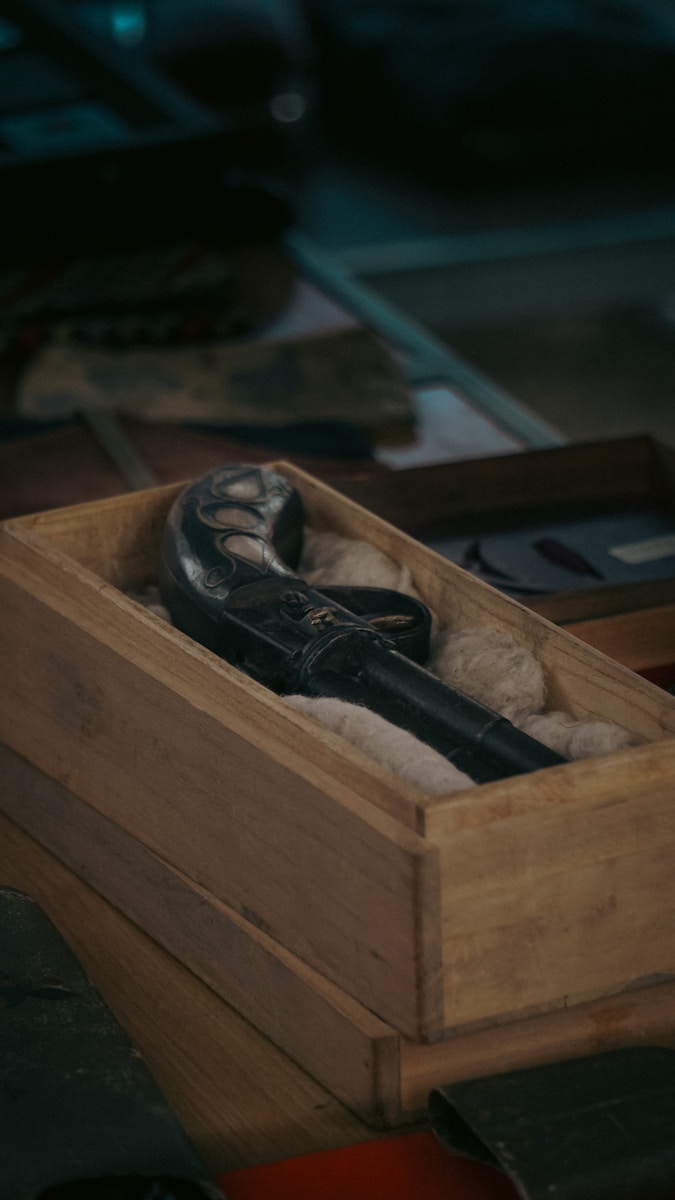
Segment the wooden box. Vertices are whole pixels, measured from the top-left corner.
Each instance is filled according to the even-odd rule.
[[[4,679],[0,702],[3,809],[149,930],[341,1097],[372,1118],[389,1124],[419,1109],[428,1085],[456,1075],[594,1047],[612,1034],[624,1041],[675,1026],[675,699],[549,622],[493,590],[310,477],[282,463],[302,493],[312,525],[367,539],[408,566],[422,595],[445,622],[505,629],[537,654],[548,676],[551,704],[582,718],[601,716],[630,729],[639,743],[630,749],[441,797],[426,796],[182,635],[124,594],[154,579],[161,527],[177,488],[173,486],[9,521],[0,529],[1,642]]]

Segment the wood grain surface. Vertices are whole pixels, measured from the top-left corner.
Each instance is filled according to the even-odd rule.
[[[0,815],[0,878],[4,885],[19,888],[35,898],[58,927],[105,1000],[141,1052],[168,1101],[209,1167],[218,1172],[354,1143],[375,1137],[376,1133],[331,1096],[185,968],[8,819]]]

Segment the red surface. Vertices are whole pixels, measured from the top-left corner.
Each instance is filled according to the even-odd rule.
[[[449,1154],[441,1147],[432,1133],[424,1131],[370,1142],[226,1173],[218,1180],[228,1200],[369,1200],[517,1200],[517,1194],[512,1184],[498,1171]]]

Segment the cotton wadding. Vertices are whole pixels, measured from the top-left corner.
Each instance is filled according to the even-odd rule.
[[[546,687],[543,669],[535,656],[508,633],[486,627],[438,630],[437,618],[432,612],[433,634],[427,668],[442,680],[499,713],[540,742],[571,760],[609,753],[633,744],[635,738],[614,723],[599,720],[579,721],[566,712],[546,712]],[[311,715],[369,756],[430,795],[446,794],[475,785],[471,779],[425,743],[361,705],[333,699],[296,696],[283,698]],[[351,539],[332,532],[319,532],[306,528],[298,575],[320,591],[322,585],[366,586],[387,588],[419,598],[409,571],[367,542]],[[169,620],[155,587],[131,596]]]
[[[432,612],[434,631],[427,668],[442,680],[502,715],[533,737],[572,760],[608,753],[632,744],[634,740],[628,732],[610,722],[594,720],[581,722],[565,712],[546,712],[547,692],[543,668],[531,651],[521,645],[508,633],[486,627],[469,628],[457,631],[447,628],[438,630],[437,619]],[[412,595],[418,595],[407,569],[400,567],[381,551],[366,542],[349,539],[337,534],[307,530],[301,566],[303,577],[315,585],[336,583],[394,588]],[[368,752],[378,758],[374,734]],[[349,741],[354,735],[342,728],[342,736]]]
[[[427,667],[445,681],[504,716],[514,724],[519,725],[531,714],[542,711],[546,701],[546,686],[543,669],[533,654],[505,632],[481,627],[464,629],[458,632],[443,630],[433,638],[430,656]]]
[[[521,726],[527,734],[568,758],[575,760],[611,753],[631,745],[634,740],[627,731],[612,723],[600,720],[578,721],[569,714],[561,711],[551,711],[529,715]]]
[[[405,730],[393,725],[378,714],[360,705],[332,698],[312,698],[300,695],[283,697],[293,707],[312,716],[377,762],[389,768],[401,778],[431,795],[441,795],[475,786],[474,782],[439,753]]]
[[[303,549],[298,571],[304,581],[316,587],[329,584],[388,588],[410,595],[416,595],[409,569],[396,563],[379,549],[364,541],[350,539],[331,532],[319,532],[306,528],[303,539]]]

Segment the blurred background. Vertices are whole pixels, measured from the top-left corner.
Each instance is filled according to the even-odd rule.
[[[339,267],[484,372],[563,434],[577,440],[646,431],[675,446],[675,155],[672,132],[675,109],[675,3],[671,0],[59,0],[58,7],[98,37],[157,67],[201,105],[227,119],[230,139],[224,173],[228,188],[245,199],[227,215],[235,238],[239,222],[283,238],[308,240]]]

